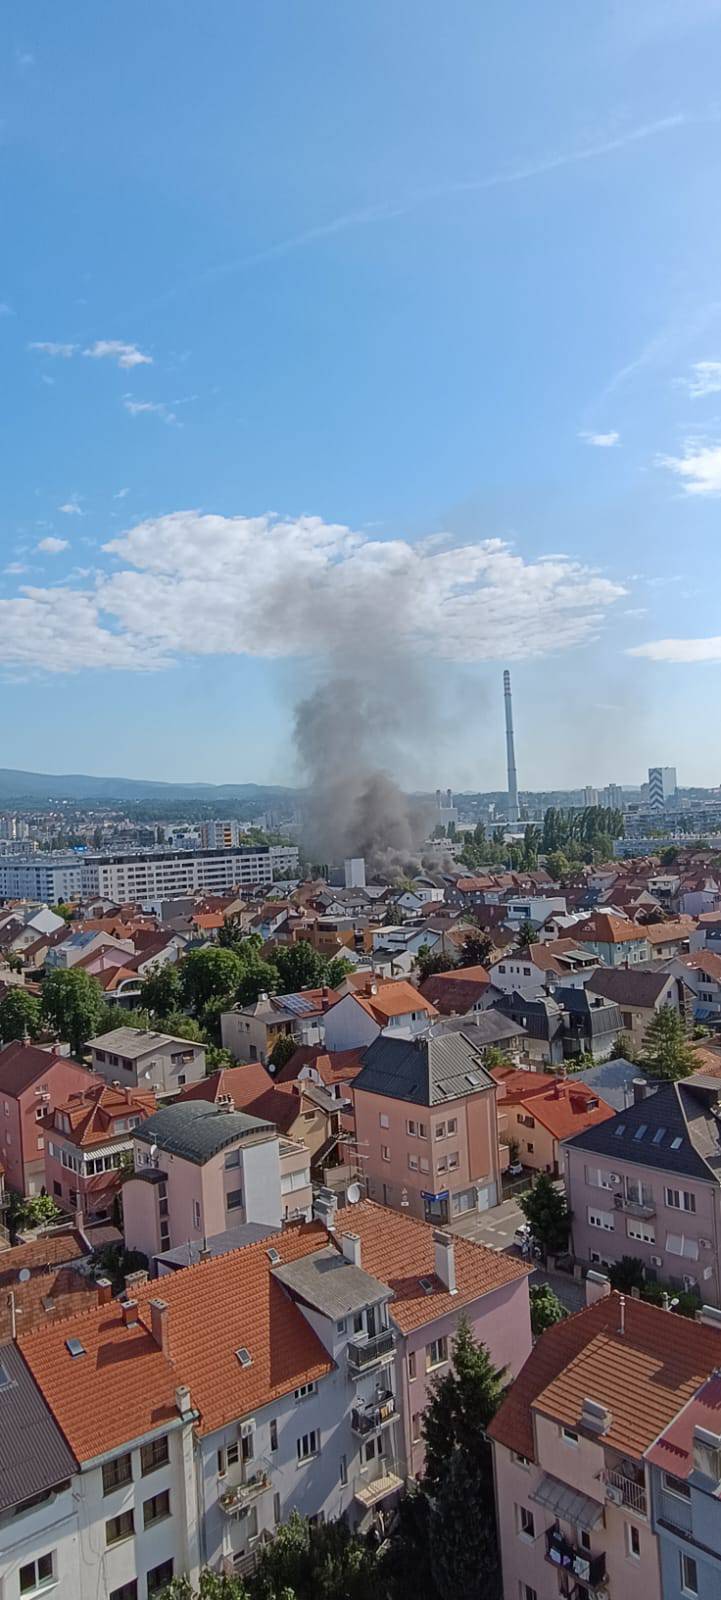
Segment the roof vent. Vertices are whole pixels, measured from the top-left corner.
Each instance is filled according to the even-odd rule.
[[[433,1292],[434,1286],[434,1279],[427,1277],[419,1277],[419,1284],[425,1295]]]
[[[66,1348],[73,1359],[86,1354],[85,1348],[80,1340],[76,1337],[71,1337],[66,1340]]]
[[[274,1266],[280,1263],[281,1258],[279,1253],[275,1247],[270,1247],[266,1253],[270,1264]]]
[[[580,1420],[581,1425],[588,1431],[600,1436],[608,1432],[612,1421],[612,1414],[608,1408],[586,1396],[583,1401]]]
[[[252,1358],[249,1351],[246,1347],[241,1347],[236,1350],[236,1356],[241,1366],[245,1368],[249,1367],[252,1363]]]

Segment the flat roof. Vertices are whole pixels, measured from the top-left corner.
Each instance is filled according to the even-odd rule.
[[[126,1027],[119,1027],[104,1034],[91,1038],[88,1042],[89,1047],[104,1049],[121,1054],[131,1059],[137,1059],[169,1043],[177,1043],[188,1049],[206,1048],[197,1041],[185,1039],[158,1031],[149,1031]]]
[[[389,1296],[388,1285],[356,1266],[332,1246],[277,1268],[273,1275],[298,1298],[324,1315],[337,1320]]]

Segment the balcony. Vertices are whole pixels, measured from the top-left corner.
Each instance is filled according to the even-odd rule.
[[[638,1480],[617,1469],[607,1469],[605,1473],[606,1498],[609,1502],[623,1507],[642,1517],[647,1518],[647,1495],[643,1476]]]
[[[380,1457],[370,1464],[354,1479],[354,1498],[369,1511],[387,1497],[404,1490],[405,1481],[402,1464],[389,1458]]]
[[[393,1329],[385,1329],[378,1333],[362,1340],[355,1339],[348,1342],[347,1351],[348,1362],[353,1375],[367,1371],[373,1367],[391,1361],[395,1355],[396,1335]]]
[[[364,1437],[396,1421],[399,1415],[393,1393],[386,1389],[374,1402],[363,1406],[355,1406],[351,1413],[351,1427],[354,1434]]]
[[[605,1585],[606,1579],[605,1553],[593,1555],[565,1538],[558,1528],[549,1528],[546,1533],[546,1560],[573,1579],[580,1580],[584,1593],[584,1600],[590,1600],[596,1590]]]
[[[219,1498],[221,1507],[228,1516],[237,1515],[245,1510],[261,1495],[271,1488],[271,1463],[265,1459],[248,1462],[229,1471],[223,1481],[224,1486]]]
[[[640,1219],[650,1219],[656,1215],[656,1205],[652,1198],[644,1202],[638,1201],[627,1197],[622,1193],[616,1193],[614,1197],[614,1208],[626,1215]]]

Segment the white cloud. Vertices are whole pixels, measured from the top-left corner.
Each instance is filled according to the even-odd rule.
[[[50,554],[57,554],[69,547],[69,541],[55,536],[47,536],[40,541],[36,547],[38,551]]]
[[[691,369],[692,377],[675,381],[686,388],[690,396],[694,398],[702,398],[716,393],[721,392],[721,362],[705,360],[694,363]]]
[[[116,360],[118,366],[125,369],[129,369],[141,365],[152,364],[152,357],[140,351],[136,344],[130,344],[115,340],[99,340],[83,351],[83,356],[96,359],[108,358]]]
[[[156,415],[169,424],[174,424],[178,421],[175,413],[163,402],[139,401],[128,395],[124,397],[123,402],[125,409],[133,416],[144,414]]]
[[[121,563],[117,572],[101,574],[81,592],[67,587],[23,590],[17,599],[0,600],[0,662],[17,665],[35,662],[60,672],[95,666],[150,670],[173,665],[179,658],[206,655],[273,658],[328,657],[341,650],[364,616],[397,640],[400,651],[447,661],[502,661],[542,656],[586,642],[598,633],[608,607],[626,592],[621,585],[564,556],[528,562],[503,540],[491,539],[460,547],[424,550],[401,539],[378,539],[315,518],[227,517],[184,511],[142,522],[105,545],[105,552]]]
[[[580,431],[579,438],[590,445],[600,448],[610,448],[619,444],[620,440],[620,436],[617,431],[601,432],[596,432]]]
[[[123,487],[113,495],[114,500],[120,500],[124,499],[128,495],[130,491],[129,487]]]
[[[18,575],[27,572],[28,568],[23,562],[16,561],[7,565],[3,570],[5,575]]]
[[[78,501],[78,498],[75,494],[70,500],[62,504],[57,508],[60,513],[67,515],[83,516],[84,514]]]
[[[691,495],[715,496],[721,493],[721,443],[710,443],[699,440],[687,440],[684,445],[684,452],[681,457],[661,456],[657,458],[658,464],[670,471],[681,479],[685,492]]]
[[[34,341],[29,344],[28,349],[50,356],[54,358],[59,357],[67,359],[73,356],[78,348],[75,344],[50,341]]]
[[[653,641],[632,648],[625,653],[638,657],[644,657],[651,660],[676,664],[689,664],[707,662],[721,662],[721,636],[712,636],[707,638],[689,639],[670,638]]]

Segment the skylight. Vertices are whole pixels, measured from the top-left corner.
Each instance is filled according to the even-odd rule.
[[[683,1142],[682,1138],[680,1136],[676,1136],[671,1142],[671,1149],[675,1150],[680,1148]]]
[[[480,1080],[477,1074],[473,1072],[470,1072],[465,1075],[466,1077],[466,1081],[472,1086],[476,1086],[479,1084]]]
[[[625,1123],[620,1123],[614,1131],[614,1137],[621,1137],[625,1133],[626,1129]]]
[[[634,1140],[639,1141],[643,1139],[648,1129],[648,1124],[640,1124],[634,1133]]]
[[[12,1380],[7,1370],[4,1365],[0,1362],[0,1391],[12,1385]]]
[[[433,1280],[427,1277],[419,1277],[419,1283],[425,1294],[432,1292],[434,1285]]]
[[[657,1145],[663,1141],[667,1131],[664,1127],[660,1127],[655,1133],[653,1139],[653,1143]]]
[[[236,1356],[239,1362],[242,1367],[249,1367],[252,1363],[252,1359],[250,1353],[246,1347],[240,1347],[236,1352]]]
[[[280,1253],[273,1247],[271,1247],[266,1251],[269,1262],[273,1265],[277,1265],[280,1261]]]
[[[66,1340],[66,1347],[72,1358],[76,1358],[85,1354],[85,1348],[77,1337],[71,1337]]]

